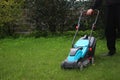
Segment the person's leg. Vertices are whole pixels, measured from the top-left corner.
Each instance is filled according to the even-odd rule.
[[[109,51],[109,53],[107,54],[113,55],[115,52],[116,51],[115,44],[116,40],[115,42],[116,38],[116,26],[115,28],[116,24],[115,26],[116,21],[115,14],[116,16],[115,11],[115,7],[113,6],[109,6],[108,8],[107,6],[106,15],[107,13],[106,18],[106,23],[105,34],[107,42],[107,47]]]
[[[117,13],[118,20],[118,22],[117,31],[118,31],[117,36],[120,37],[120,5],[118,5],[118,10],[117,8],[118,13],[117,11],[118,15]]]

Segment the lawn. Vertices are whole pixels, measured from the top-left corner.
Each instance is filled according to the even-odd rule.
[[[4,39],[0,40],[0,80],[120,80],[120,44],[120,39],[117,40],[117,53],[115,56],[111,57],[105,57],[101,56],[101,54],[107,52],[107,49],[105,43],[106,43],[104,39],[102,40],[97,39],[97,45],[95,55],[95,64],[89,66],[82,71],[81,71],[77,69],[68,70],[64,70],[60,68],[61,63],[67,56],[71,46],[72,37],[53,37],[51,38],[29,38],[9,39]]]

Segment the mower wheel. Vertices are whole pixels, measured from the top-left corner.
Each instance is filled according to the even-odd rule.
[[[83,66],[82,62],[78,62],[78,67],[80,70],[81,72],[83,70]]]
[[[64,62],[62,62],[61,65],[61,69],[65,69],[64,64]]]
[[[94,64],[94,57],[92,57],[90,61],[91,64]]]

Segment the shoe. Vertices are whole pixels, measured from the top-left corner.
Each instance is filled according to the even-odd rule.
[[[109,51],[107,54],[103,54],[103,56],[112,56],[117,52],[113,51]]]

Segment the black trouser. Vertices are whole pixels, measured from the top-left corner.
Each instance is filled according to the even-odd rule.
[[[116,31],[119,31],[120,27],[120,5],[110,5],[112,6],[107,6],[106,9],[106,23],[105,34],[107,42],[107,47],[109,51],[115,51],[116,49],[115,45],[116,43]]]

